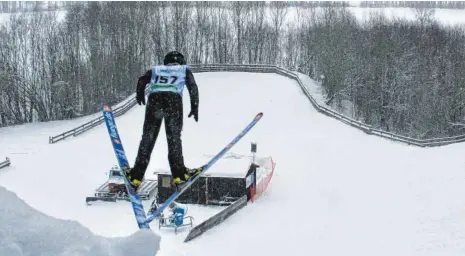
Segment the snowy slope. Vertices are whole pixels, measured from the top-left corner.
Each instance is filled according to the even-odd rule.
[[[0,187],[0,236],[0,255],[9,256],[21,256],[25,255],[46,256],[70,256],[74,255],[85,256],[105,255],[112,256],[141,255],[153,256],[157,253],[160,241],[160,237],[152,232],[145,230],[141,230],[134,234],[126,238],[105,238],[93,235],[91,231],[74,221],[66,220],[58,220],[37,211],[18,198],[12,192]]]
[[[264,196],[192,242],[182,243],[187,232],[175,235],[169,230],[159,230],[153,222],[153,231],[162,235],[159,255],[283,255],[291,253],[295,255],[367,255],[465,255],[465,203],[463,199],[465,178],[463,157],[464,143],[436,148],[417,148],[372,136],[316,112],[293,80],[274,74],[222,73],[196,73],[200,91],[199,123],[187,118],[190,103],[187,91],[185,97],[183,141],[185,160],[189,167],[205,163],[205,155],[216,154],[257,112],[264,111],[264,118],[232,151],[239,154],[248,154],[251,140],[257,141],[259,154],[273,157],[277,164],[274,178]],[[0,173],[0,185],[12,190],[33,207],[53,217],[76,220],[98,235],[109,236],[126,236],[138,231],[131,208],[127,202],[86,206],[83,199],[105,180],[105,174],[116,162],[104,125],[100,126],[80,136],[52,145],[47,144],[48,131],[68,124],[56,121],[53,126],[39,124],[0,129],[0,156],[9,156],[14,164]],[[121,117],[116,119],[130,162],[133,163],[141,135],[144,107],[137,106]],[[166,139],[162,127],[147,175],[151,177],[153,170],[168,168]],[[213,207],[189,206],[196,225],[221,209]],[[8,154],[19,150],[24,154]]]

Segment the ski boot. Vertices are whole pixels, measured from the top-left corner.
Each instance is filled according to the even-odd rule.
[[[200,174],[204,167],[203,165],[202,167],[198,168],[187,168],[186,166],[185,172],[183,175],[183,177],[174,177],[172,181],[172,185],[176,188],[177,191],[180,191],[184,185],[196,176]]]
[[[172,186],[178,191],[180,191],[182,189],[183,185],[185,185],[187,181],[189,181],[191,177],[186,173],[181,177],[174,177],[172,180]]]
[[[131,176],[131,172],[133,169],[134,168],[125,167],[124,169],[123,167],[123,172],[127,181],[128,181],[131,187],[133,188],[134,192],[138,192],[137,191],[138,188],[142,182],[141,180],[132,178]]]
[[[202,166],[198,168],[187,168],[186,166],[186,170],[191,179],[200,174],[203,170],[205,166],[206,165]]]

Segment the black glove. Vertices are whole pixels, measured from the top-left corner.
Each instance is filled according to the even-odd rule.
[[[188,116],[189,119],[192,116],[194,116],[195,121],[198,122],[198,107],[191,107],[191,110]]]
[[[146,75],[143,76],[139,78],[136,89],[136,100],[139,105],[143,104],[144,105],[146,104],[145,97],[145,89],[148,82],[149,84],[149,78],[146,73]]]
[[[143,104],[144,106],[146,103],[145,98],[145,94],[144,92],[140,93],[138,92],[136,95],[136,100],[139,105]]]

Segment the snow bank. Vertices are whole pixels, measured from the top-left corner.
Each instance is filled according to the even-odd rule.
[[[102,256],[106,255],[119,256],[131,255],[144,256],[153,256],[157,254],[160,242],[160,237],[149,230],[140,230],[131,236],[124,238],[107,238],[93,235],[92,232],[77,222],[68,220],[60,220],[46,215],[32,208],[19,198],[13,193],[0,186],[0,255],[17,256],[26,255],[47,256],[45,255],[62,256],[80,255],[78,256],[97,255]]]
[[[327,106],[325,102],[325,93],[323,87],[307,75],[299,72],[292,72],[297,75],[307,89],[311,95],[319,105],[328,107]]]
[[[311,95],[319,105],[333,110],[347,117],[354,119],[354,105],[351,101],[347,100],[341,100],[340,106],[336,106],[336,102],[334,100],[331,105],[327,105],[325,99],[326,94],[322,85],[318,82],[314,80],[307,75],[297,72],[292,72],[297,75],[298,75],[300,79]]]

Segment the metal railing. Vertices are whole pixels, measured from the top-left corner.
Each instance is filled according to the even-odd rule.
[[[0,162],[0,169],[5,167],[10,166],[11,163],[9,158],[7,157],[6,156],[6,160],[2,162]]]
[[[195,73],[206,72],[240,72],[263,73],[275,73],[292,79],[296,81],[315,109],[324,114],[361,130],[369,134],[412,145],[423,147],[429,147],[446,145],[465,141],[465,135],[461,135],[452,137],[425,139],[424,140],[403,136],[373,128],[370,126],[359,121],[355,120],[324,106],[320,105],[313,97],[299,77],[298,75],[286,69],[273,65],[247,64],[195,64],[190,66]],[[50,143],[55,143],[68,137],[79,135],[103,122],[103,117],[99,117],[74,129],[68,131],[64,133],[49,138]],[[115,109],[115,116],[119,116],[125,113],[136,104],[135,97],[125,104]]]
[[[75,128],[54,136],[50,136],[49,139],[49,144],[52,144],[60,141],[72,136],[77,136],[95,127],[104,122],[103,116],[100,116]],[[136,105],[136,101],[135,97],[134,97],[115,109],[113,109],[115,117],[116,117],[120,116],[124,114],[135,105]]]
[[[454,143],[465,142],[465,135],[461,135],[457,136],[440,138],[424,139],[418,139],[396,134],[373,128],[370,126],[359,121],[350,118],[344,115],[324,106],[319,105],[309,92],[306,87],[297,75],[285,69],[276,66],[277,72],[275,73],[280,73],[292,78],[297,81],[307,97],[315,108],[320,112],[337,119],[345,123],[364,131],[368,134],[377,135],[377,136],[404,143],[421,147],[430,147],[446,145]]]

